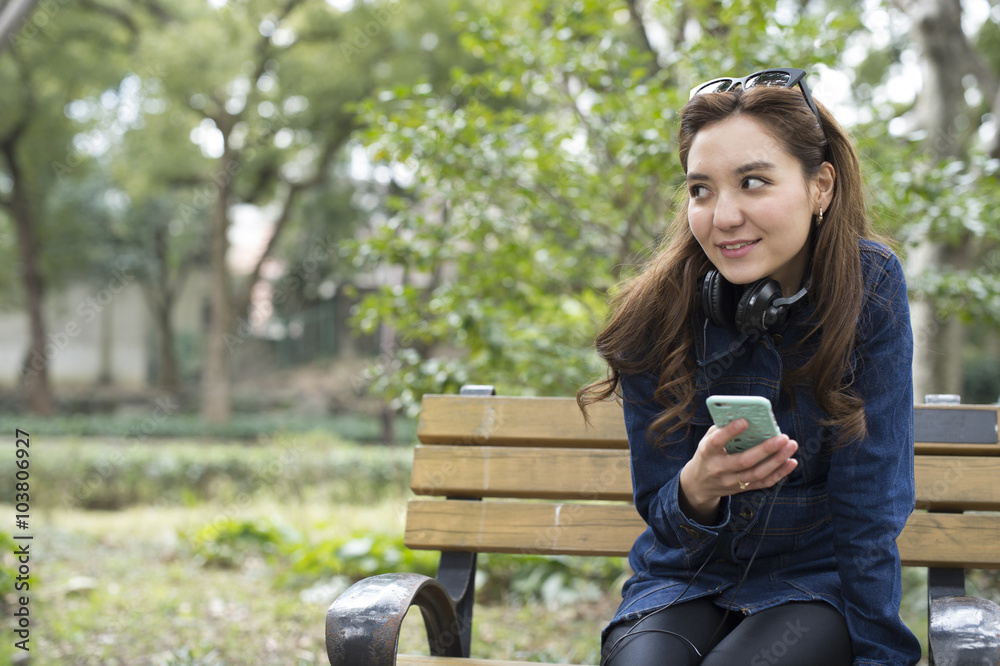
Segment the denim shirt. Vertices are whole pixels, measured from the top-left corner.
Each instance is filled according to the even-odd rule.
[[[717,605],[750,614],[791,601],[825,601],[844,614],[853,644],[854,664],[914,665],[920,658],[919,643],[898,615],[901,598],[901,567],[895,540],[914,507],[912,359],[912,336],[905,282],[900,264],[889,248],[871,241],[860,241],[865,293],[851,365],[854,389],[864,398],[868,436],[848,445],[834,446],[835,430],[819,423],[827,415],[817,406],[810,387],[795,390],[794,408],[782,388],[782,368],[800,365],[808,352],[793,349],[809,328],[816,309],[813,303],[794,310],[783,332],[753,337],[699,321],[694,326],[697,369],[692,427],[671,433],[661,448],[647,440],[647,428],[663,409],[652,397],[659,381],[654,373],[621,377],[625,419],[629,441],[635,506],[648,526],[632,546],[628,560],[634,573],[622,589],[623,600],[610,626],[621,620],[631,620],[676,601],[710,596]],[[752,490],[722,498],[716,525],[703,525],[685,516],[678,503],[679,473],[712,423],[704,399],[715,394],[764,396],[771,401],[780,430],[798,442],[797,467],[778,488]]]

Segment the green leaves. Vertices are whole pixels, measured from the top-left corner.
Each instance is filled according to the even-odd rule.
[[[455,14],[463,47],[475,64],[453,68],[443,93],[422,84],[381,94],[363,107],[367,157],[394,177],[384,220],[350,248],[356,266],[380,267],[383,283],[360,304],[354,323],[367,333],[385,325],[396,338],[371,380],[373,390],[412,411],[423,392],[455,391],[464,382],[488,383],[509,394],[570,394],[603,371],[591,344],[606,317],[605,293],[646,255],[665,229],[683,178],[676,156],[676,114],[686,101],[689,85],[724,71],[748,71],[795,48],[811,62],[833,59],[854,23],[822,28],[826,43],[816,48],[824,17],[817,14],[778,19],[775,3],[693,3],[669,7],[649,4],[647,22],[661,21],[658,53],[648,47],[647,23],[639,23],[626,3],[564,2],[556,4],[527,2],[491,6],[481,14]],[[708,9],[720,10],[732,21],[708,19]]]

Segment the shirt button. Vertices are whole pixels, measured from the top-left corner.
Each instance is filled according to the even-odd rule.
[[[777,345],[781,344],[781,343],[783,339],[782,335],[778,334],[773,334],[772,339],[773,337],[774,344]]]

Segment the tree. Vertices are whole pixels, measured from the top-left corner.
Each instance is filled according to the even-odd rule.
[[[37,414],[50,414],[55,408],[48,376],[48,365],[59,347],[48,337],[43,310],[47,278],[67,273],[84,255],[78,251],[68,264],[50,265],[46,271],[41,254],[43,245],[51,242],[54,249],[67,246],[67,241],[79,240],[72,231],[67,235],[53,233],[49,225],[54,214],[52,196],[69,170],[75,178],[85,176],[92,154],[73,145],[76,132],[63,113],[72,101],[106,85],[118,75],[120,60],[132,43],[134,25],[111,19],[103,8],[40,8],[4,41],[7,50],[0,59],[0,84],[8,91],[0,115],[0,182],[0,206],[12,220],[16,230],[19,266],[24,301],[29,321],[30,341],[22,367],[22,381],[29,410]],[[94,33],[105,35],[100,45],[92,40]]]
[[[413,56],[419,45],[409,44],[399,35],[418,26],[442,7],[437,4],[412,8],[395,3],[374,4],[362,3],[343,13],[319,1],[288,0],[277,7],[267,2],[229,3],[215,9],[200,1],[171,6],[173,19],[143,40],[142,58],[151,74],[138,73],[149,100],[159,100],[160,116],[136,131],[135,146],[152,139],[163,152],[152,169],[164,172],[165,180],[142,178],[131,189],[135,201],[161,195],[164,184],[174,191],[189,186],[194,195],[191,205],[182,204],[168,224],[181,229],[198,228],[205,234],[211,277],[211,316],[202,375],[202,415],[211,421],[229,418],[229,355],[256,324],[250,307],[252,286],[258,281],[263,262],[275,252],[286,229],[296,218],[296,207],[305,193],[327,183],[333,165],[356,128],[356,114],[349,105],[366,97],[380,78],[403,75],[428,66]],[[241,204],[272,207],[277,211],[267,246],[249,275],[234,286],[226,261],[232,208]],[[201,157],[191,161],[163,142],[162,125],[175,122],[174,136],[191,134],[200,144]]]
[[[567,3],[522,2],[488,6],[480,14],[456,14],[466,52],[477,60],[474,67],[454,72],[452,87],[442,94],[420,85],[383,94],[367,108],[369,154],[388,173],[396,173],[390,218],[357,244],[355,256],[394,278],[363,304],[357,323],[366,332],[385,325],[399,334],[375,387],[412,409],[423,392],[454,391],[466,381],[495,384],[503,393],[571,393],[601,370],[591,344],[606,315],[605,296],[617,279],[630,273],[662,234],[684,180],[676,158],[675,121],[692,85],[723,73],[748,72],[778,63],[834,64],[847,38],[859,25],[851,5],[803,3],[804,11],[792,18],[777,2]]]
[[[1000,38],[1000,22],[996,10],[978,25],[963,14],[962,4],[956,0],[932,0],[925,2],[898,0],[882,8],[900,28],[883,49],[874,49],[860,68],[856,83],[860,101],[867,102],[885,86],[902,60],[918,55],[921,75],[915,99],[877,117],[864,132],[879,138],[872,145],[873,159],[883,165],[877,186],[884,217],[896,221],[895,235],[904,243],[913,298],[912,315],[915,340],[914,384],[917,400],[930,393],[963,393],[963,354],[966,325],[979,322],[994,328],[1000,324],[1000,286],[994,257],[1000,245],[1000,217],[992,204],[999,192],[997,163],[990,159],[1000,157],[997,132],[984,137],[986,126],[1000,111],[1000,59],[995,48]]]

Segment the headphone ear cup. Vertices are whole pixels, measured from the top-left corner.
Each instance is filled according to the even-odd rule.
[[[736,288],[725,279],[718,270],[710,270],[704,277],[700,285],[701,304],[704,313],[714,325],[725,328],[733,326],[732,314],[736,303]]]
[[[741,333],[750,334],[755,332],[759,334],[764,332],[781,318],[787,308],[781,306],[773,307],[774,301],[781,297],[781,290],[780,285],[775,279],[762,279],[749,286],[740,299],[735,312],[735,326]]]

